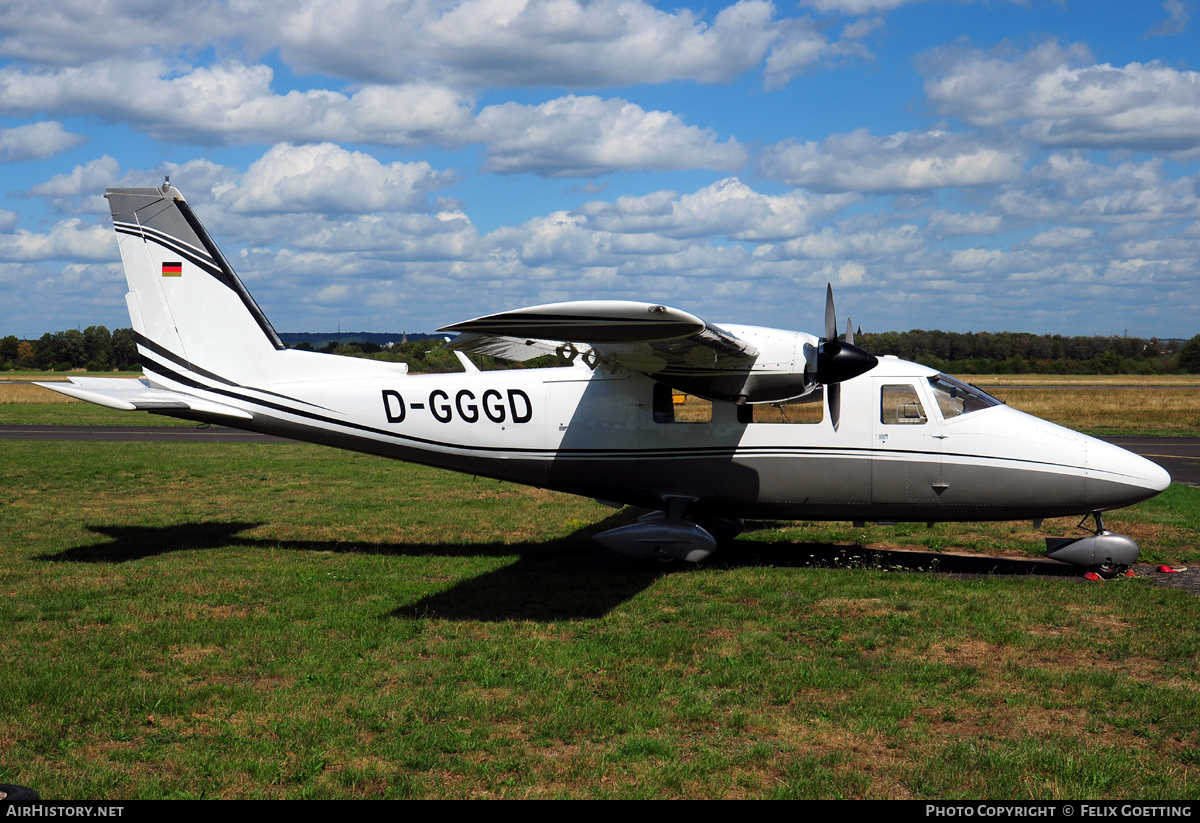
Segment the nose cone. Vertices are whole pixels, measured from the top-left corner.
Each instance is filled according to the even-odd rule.
[[[1166,470],[1149,460],[1119,447],[1088,436],[1085,445],[1085,454],[1087,473],[1086,495],[1089,504],[1099,509],[1117,508],[1130,505],[1150,498],[1165,490],[1170,484],[1171,478]]]

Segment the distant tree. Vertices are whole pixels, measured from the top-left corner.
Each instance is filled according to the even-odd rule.
[[[16,364],[19,368],[27,369],[36,367],[36,353],[33,345],[30,341],[26,340],[20,343],[18,347],[18,354]]]
[[[1200,373],[1200,333],[1183,344],[1180,351],[1179,362],[1180,368],[1187,373]]]
[[[47,332],[33,344],[33,356],[36,362],[37,368],[49,371],[58,361],[54,338],[52,334]]]
[[[87,362],[92,363],[102,363],[106,367],[111,358],[111,349],[112,345],[111,334],[104,325],[94,325],[88,327],[83,331],[83,335]]]
[[[111,345],[110,366],[119,370],[128,370],[136,368],[139,362],[134,334],[132,328],[122,328],[114,331],[111,336]]]
[[[88,359],[86,341],[83,333],[76,329],[69,329],[59,333],[61,337],[60,349],[62,360],[69,363],[72,368],[84,367]]]
[[[36,355],[38,366],[45,370],[56,368],[64,363],[68,364],[68,368],[82,367],[88,362],[84,334],[74,328],[64,331],[44,334],[38,341],[36,347]]]
[[[20,342],[15,335],[9,335],[0,340],[0,362],[15,363],[18,357],[18,353]]]

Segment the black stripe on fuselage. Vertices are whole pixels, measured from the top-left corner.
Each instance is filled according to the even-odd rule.
[[[157,376],[186,386],[236,399],[276,411],[318,422],[383,436],[395,440],[401,440],[449,449],[476,451],[540,454],[553,453],[543,449],[520,449],[496,447],[469,446],[406,435],[350,421],[340,420],[316,413],[253,397],[243,393],[206,385],[162,363],[155,363],[151,358],[148,366],[144,354],[143,365]],[[224,384],[239,388],[245,388],[222,380]],[[281,396],[282,399],[292,399]]]
[[[195,365],[185,358],[178,355],[134,330],[135,342],[161,357],[196,374],[217,382],[236,388],[248,388]],[[286,400],[322,409],[329,410],[325,407],[272,391],[254,388],[253,391],[274,396]]]
[[[671,460],[777,456],[782,457],[853,455],[888,456],[894,455],[917,456],[929,458],[957,457],[992,460],[1005,463],[1077,470],[1081,467],[1069,464],[963,453],[948,453],[917,450],[890,450],[883,452],[868,448],[837,446],[739,446],[681,447],[658,449],[548,449],[470,445],[413,436],[354,422],[342,420],[260,399],[238,392],[209,386],[163,365],[152,365],[151,370],[169,380],[198,389],[215,393],[313,421],[378,435],[396,441],[402,441],[449,450],[517,454],[533,457],[564,457],[603,460]],[[245,388],[221,379],[224,384],[240,388]]]

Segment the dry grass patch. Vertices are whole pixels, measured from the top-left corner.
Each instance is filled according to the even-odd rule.
[[[996,388],[992,393],[1011,407],[1076,430],[1117,429],[1133,431],[1163,431],[1185,433],[1200,431],[1200,389],[1179,389],[1171,388],[1160,390],[1130,388],[1090,389],[1054,388],[1036,389],[1014,389]]]
[[[11,404],[75,404],[84,402],[76,399],[28,382],[7,382],[0,384],[0,405]]]
[[[1102,631],[1109,635],[1116,633],[1124,633],[1134,626],[1129,620],[1119,616],[1099,611],[1093,606],[1084,606],[1076,604],[1068,604],[1063,611],[1072,614],[1086,626],[1095,632]]]
[[[172,655],[173,659],[185,664],[193,664],[198,663],[222,652],[222,649],[213,646],[199,647],[194,646],[188,647],[173,646],[172,648],[176,650]]]
[[[184,605],[182,612],[185,618],[192,620],[204,618],[224,620],[229,619],[248,619],[252,616],[266,614],[265,607],[261,604],[231,604],[213,605],[190,603]]]
[[[828,610],[841,617],[875,617],[891,613],[893,609],[884,600],[877,598],[862,598],[856,599],[829,598],[821,600],[814,604],[816,608]]]
[[[1170,386],[1194,386],[1200,389],[1200,375],[1051,375],[1029,374],[981,375],[959,374],[958,377],[990,392],[993,387],[1016,386],[1123,386],[1149,387]]]
[[[999,647],[985,641],[973,638],[962,638],[943,644],[939,647],[931,646],[927,648],[919,649],[912,647],[895,647],[889,650],[892,654],[898,654],[909,659],[958,666],[969,665],[983,672],[998,672],[1001,668]]]

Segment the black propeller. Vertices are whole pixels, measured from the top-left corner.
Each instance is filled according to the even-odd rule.
[[[838,339],[836,316],[831,284],[827,284],[827,294],[825,316],[825,334],[819,346],[817,358],[817,380],[826,386],[833,426],[836,431],[840,423],[840,383],[858,376],[878,365],[878,358],[854,344],[852,322],[848,320],[845,342]]]

